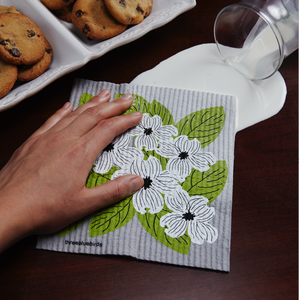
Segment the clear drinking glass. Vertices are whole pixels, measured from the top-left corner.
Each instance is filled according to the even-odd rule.
[[[246,77],[253,80],[265,79],[273,75],[280,67],[285,57],[289,55],[298,48],[298,4],[297,0],[244,0],[239,3],[227,6],[219,12],[214,24],[214,36],[219,52],[226,62]]]

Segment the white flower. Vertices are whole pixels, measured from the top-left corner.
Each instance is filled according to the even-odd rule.
[[[112,176],[112,180],[120,176],[130,174],[135,174],[141,176],[144,180],[144,186],[138,191],[133,195],[133,204],[135,208],[138,212],[142,214],[146,213],[146,208],[149,208],[149,213],[153,214],[157,213],[161,211],[164,205],[164,200],[161,194],[167,194],[172,193],[176,190],[182,187],[174,180],[167,171],[162,171],[161,163],[156,157],[151,156],[145,161],[142,156],[137,158],[139,159],[134,160],[129,168],[116,171]]]
[[[143,146],[145,146],[145,150],[155,150],[158,145],[157,139],[159,140],[163,140],[171,138],[172,136],[176,136],[178,133],[177,128],[172,125],[168,125],[162,126],[162,119],[157,115],[151,117],[146,113],[144,113],[141,122],[134,128],[129,131],[130,134],[136,136],[135,145],[138,149],[142,149]]]
[[[201,152],[201,143],[197,139],[189,140],[187,136],[183,135],[178,137],[174,140],[162,141],[158,142],[160,147],[155,151],[159,154],[164,157],[169,158],[166,168],[171,174],[176,177],[179,182],[184,181],[187,176],[191,173],[192,167],[202,172],[207,170],[211,167],[209,165],[215,164],[216,160],[213,154],[208,152]]]
[[[167,207],[174,211],[173,213],[168,213],[160,218],[160,226],[163,227],[167,226],[165,233],[171,237],[177,238],[185,234],[187,229],[192,242],[198,244],[203,244],[205,240],[209,243],[215,242],[218,237],[218,229],[207,223],[215,216],[215,209],[207,206],[208,199],[201,196],[195,196],[190,198],[187,192],[182,190],[173,196],[165,195],[165,200]]]
[[[94,163],[95,167],[92,169],[97,173],[106,173],[110,170],[112,166],[115,166],[121,168],[126,165],[130,164],[131,161],[143,153],[137,149],[133,147],[129,147],[131,137],[126,134],[123,134],[118,136],[109,144],[105,147]]]

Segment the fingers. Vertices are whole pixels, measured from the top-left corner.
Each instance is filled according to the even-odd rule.
[[[93,161],[98,155],[100,151],[106,147],[116,136],[137,125],[141,121],[142,117],[142,113],[138,112],[136,112],[126,115],[118,116],[100,121],[94,128],[87,133],[84,137],[89,143],[90,147],[89,148],[88,155],[90,155],[90,159]]]
[[[131,106],[133,102],[133,98],[131,94],[126,94],[115,101],[98,105],[91,106],[86,109],[68,126],[67,131],[68,129],[68,134],[80,137],[88,132],[104,120],[106,120],[105,125],[107,122],[109,126],[113,126],[113,121],[109,119],[119,115],[125,111]]]
[[[110,92],[108,90],[104,89],[98,93],[86,103],[80,106],[71,113],[64,118],[58,123],[57,123],[53,129],[53,131],[57,132],[65,128],[69,125],[75,120],[87,109],[92,107],[97,106],[100,104],[106,103],[110,100],[111,96]]]
[[[59,131],[67,126],[83,112],[88,108],[99,104],[104,103],[109,101],[111,96],[108,90],[104,89],[98,93],[91,99],[86,103],[77,108],[74,112],[71,112],[73,107],[70,102],[65,103],[63,107],[60,109],[45,122],[31,137],[34,137],[40,135],[49,130],[53,128],[53,131]]]
[[[70,119],[71,122],[76,118],[82,114],[87,108],[98,105],[104,103],[108,102],[110,100],[111,96],[110,92],[108,90],[104,89],[98,93],[86,103],[80,106],[75,110],[74,110]]]
[[[113,180],[107,182],[99,186],[92,188],[85,188],[80,196],[83,202],[81,207],[83,212],[84,211],[86,215],[111,204],[119,201],[131,195],[136,192],[143,187],[144,183],[142,177],[135,175],[127,175],[125,176],[121,176]]]
[[[31,137],[34,137],[42,134],[47,131],[60,121],[72,111],[72,105],[70,102],[66,102],[62,108],[57,111],[40,127],[36,132],[31,135]]]

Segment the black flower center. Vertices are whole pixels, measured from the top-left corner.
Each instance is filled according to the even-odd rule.
[[[152,132],[152,128],[145,128],[144,130],[144,134],[147,135],[148,135],[152,134],[153,130]]]
[[[152,183],[152,181],[149,176],[145,176],[147,177],[143,178],[144,180],[144,184],[143,188],[146,190],[148,187],[149,189]]]
[[[110,152],[114,149],[114,144],[112,143],[108,144],[103,150],[103,151]]]
[[[187,221],[189,220],[189,221],[194,219],[195,215],[193,214],[189,211],[186,213],[184,213],[182,218]]]
[[[188,152],[182,152],[179,154],[179,158],[182,160],[188,158],[189,154],[188,156]]]

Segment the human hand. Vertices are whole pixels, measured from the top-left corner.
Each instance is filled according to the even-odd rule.
[[[71,103],[67,103],[59,110],[19,148],[15,152],[7,164],[0,172],[0,215],[1,219],[0,234],[0,252],[17,240],[31,234],[49,233],[54,232],[66,226],[72,222],[105,206],[118,201],[132,194],[143,186],[143,179],[136,175],[127,175],[105,183],[97,187],[89,189],[85,187],[86,179],[94,161],[98,155],[117,135],[138,124],[141,120],[143,114],[137,113],[118,116],[130,107],[134,98],[129,94],[109,103],[110,94],[107,90],[103,90],[88,102],[73,111]]]

